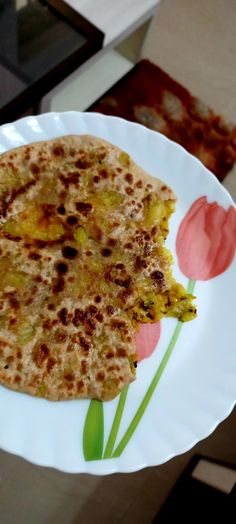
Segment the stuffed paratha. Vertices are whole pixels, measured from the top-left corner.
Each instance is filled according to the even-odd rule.
[[[175,282],[171,274],[172,257],[163,245],[168,232],[168,220],[175,207],[175,195],[163,182],[148,175],[132,161],[128,154],[107,142],[92,136],[66,136],[46,142],[33,143],[2,154],[0,158],[0,382],[13,389],[54,400],[74,398],[95,398],[103,400],[114,398],[124,386],[134,380],[136,362],[135,335],[138,322],[154,322],[165,316],[174,316],[183,321],[192,319],[196,313],[191,296],[187,295],[183,287]]]

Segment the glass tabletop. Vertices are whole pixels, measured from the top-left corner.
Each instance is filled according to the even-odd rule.
[[[49,2],[37,0],[0,0],[0,111],[16,98],[56,69],[61,67],[76,54],[78,59],[79,50],[83,51],[92,35],[92,31],[86,32],[84,24],[80,24],[82,18],[62,1]],[[45,86],[42,85],[42,97],[45,92]],[[53,83],[52,78],[48,90],[50,90]],[[63,79],[63,71],[60,75]]]

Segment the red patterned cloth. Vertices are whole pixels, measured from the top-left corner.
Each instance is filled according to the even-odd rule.
[[[204,163],[221,181],[232,168],[236,160],[236,127],[228,123],[221,117],[217,115],[199,99],[192,96],[189,91],[174,80],[162,70],[147,60],[142,60],[123,78],[116,84],[99,100],[88,110],[121,117],[143,124],[149,128],[160,132],[180,144]]]

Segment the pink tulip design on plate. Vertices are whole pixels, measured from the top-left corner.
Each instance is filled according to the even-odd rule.
[[[232,205],[226,210],[215,202],[209,203],[206,197],[202,196],[193,203],[180,225],[176,241],[176,249],[179,266],[183,274],[188,277],[187,293],[192,294],[197,280],[205,281],[214,278],[226,271],[234,258],[236,243],[236,210]],[[144,414],[169,360],[184,323],[178,321],[162,360],[156,370],[148,388],[122,438],[115,449],[115,444],[129,388],[125,388],[121,393],[103,457],[101,445],[96,458],[115,458],[121,455],[131,439]],[[136,335],[138,362],[150,356],[153,352],[160,338],[160,322],[153,324],[142,324]],[[98,401],[91,401],[91,412],[93,416],[93,410],[97,410],[96,417],[92,416],[92,423],[89,427],[89,436],[95,419],[100,420],[99,435],[102,433],[101,428],[103,421],[103,413]]]
[[[160,321],[152,324],[141,324],[136,334],[136,345],[138,358],[138,362],[151,356],[157,345],[160,337],[161,327]]]
[[[192,294],[195,286],[196,280],[207,280],[215,277],[224,272],[229,266],[234,258],[236,242],[236,213],[235,209],[232,205],[226,210],[216,202],[208,203],[206,197],[202,196],[194,202],[181,223],[177,235],[176,248],[179,265],[181,270],[188,278],[187,292]],[[112,456],[119,457],[126,447],[137,427],[149,403],[172,353],[184,323],[178,321],[168,346],[160,364],[157,369],[143,399],[142,400],[135,414],[122,439],[121,439]],[[156,346],[158,339],[158,333],[153,325],[140,326],[141,328],[137,335],[137,351],[140,360],[150,355]]]
[[[226,210],[216,202],[208,203],[206,197],[204,196],[194,202],[180,225],[176,242],[176,248],[180,269],[190,280],[207,280],[215,277],[224,272],[229,266],[234,258],[236,243],[236,210],[232,205]]]

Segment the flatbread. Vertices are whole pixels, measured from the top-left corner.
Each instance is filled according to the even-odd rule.
[[[134,380],[136,361],[135,333],[139,322],[155,322],[165,315],[176,316],[182,320],[189,320],[197,313],[191,303],[192,298],[171,276],[172,255],[163,247],[168,231],[168,219],[175,207],[175,196],[169,187],[161,181],[150,176],[134,163],[127,153],[101,139],[91,136],[65,136],[51,141],[34,143],[2,154],[0,158],[0,382],[13,389],[54,400],[80,398],[112,399],[128,384]]]

